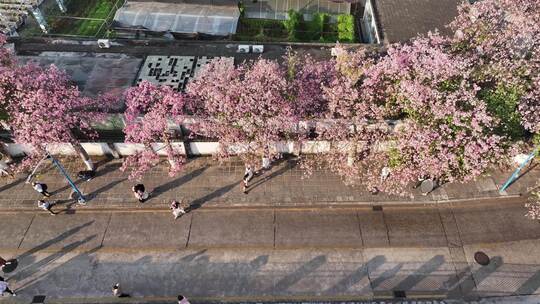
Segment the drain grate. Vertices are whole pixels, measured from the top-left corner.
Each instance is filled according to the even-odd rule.
[[[393,291],[394,298],[406,298],[406,292],[404,291]]]
[[[379,205],[378,206],[374,206],[372,207],[373,211],[383,211],[383,207]]]
[[[34,304],[40,304],[44,303],[46,296],[44,295],[36,295],[38,296],[34,296],[31,303]]]
[[[489,264],[490,262],[490,258],[483,252],[479,251],[474,254],[474,260],[479,264],[483,266],[485,266]]]

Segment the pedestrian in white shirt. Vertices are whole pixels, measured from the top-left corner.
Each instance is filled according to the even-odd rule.
[[[55,201],[51,201],[39,200],[37,202],[38,207],[44,210],[49,212],[52,215],[56,215],[57,213],[53,211],[52,212],[52,207],[57,204],[56,203]]]
[[[52,195],[47,191],[48,187],[45,183],[33,182],[32,181],[32,186],[35,190],[41,194],[46,197],[50,197]]]
[[[250,180],[252,179],[254,175],[254,171],[251,165],[247,164],[245,168],[245,173],[243,177],[243,193],[246,194],[248,193],[247,189],[249,185],[248,185]]]
[[[182,206],[183,201],[177,202],[179,201],[173,200],[171,202],[170,208],[172,211],[174,218],[175,219],[176,219],[187,213],[185,209]]]
[[[10,168],[10,167],[3,159],[1,160],[0,161],[0,176],[4,176],[4,175],[8,176],[12,178],[14,178],[14,175]]]
[[[129,297],[129,294],[123,293],[119,283],[115,283],[117,284],[113,285],[112,291],[114,296],[119,297]]]
[[[4,292],[10,293],[12,296],[16,296],[16,294],[11,290],[10,290],[7,282],[5,282],[3,277],[0,277],[0,295],[4,296],[3,295]]]

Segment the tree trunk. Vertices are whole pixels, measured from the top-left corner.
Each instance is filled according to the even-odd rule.
[[[96,168],[95,164],[93,163],[88,154],[84,149],[80,143],[75,143],[77,144],[72,144],[72,145],[75,150],[80,156],[85,164],[88,170],[90,170],[94,171]]]

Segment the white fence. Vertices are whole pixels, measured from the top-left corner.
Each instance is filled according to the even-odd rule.
[[[140,144],[118,143],[109,144],[96,142],[97,143],[82,143],[82,145],[89,155],[96,156],[112,155],[116,152],[123,156],[131,155],[138,151],[142,150],[144,146]],[[299,153],[309,154],[327,152],[330,148],[330,143],[323,141],[304,141],[301,145],[296,142],[290,141],[288,142],[279,142],[274,145],[275,151],[282,153],[298,154]],[[189,147],[190,155],[201,156],[216,154],[219,146],[219,142],[190,142]],[[46,149],[51,153],[57,155],[76,155],[76,151],[69,142],[64,144],[51,144]],[[18,156],[31,153],[30,147],[24,145],[11,143],[6,145],[8,153],[13,156]],[[175,150],[185,155],[186,154],[185,143],[181,142],[174,142],[172,145]],[[160,155],[165,155],[164,143],[155,143],[152,148]],[[237,151],[243,150],[238,147]]]

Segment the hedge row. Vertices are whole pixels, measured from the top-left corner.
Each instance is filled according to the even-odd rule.
[[[237,40],[277,41],[302,41],[309,42],[313,41],[326,42],[355,42],[354,19],[353,15],[338,15],[337,19],[337,23],[330,23],[331,16],[325,13],[318,13],[314,14],[312,20],[308,21],[304,20],[303,15],[291,9],[288,13],[288,20],[257,19],[241,18],[236,36]]]

